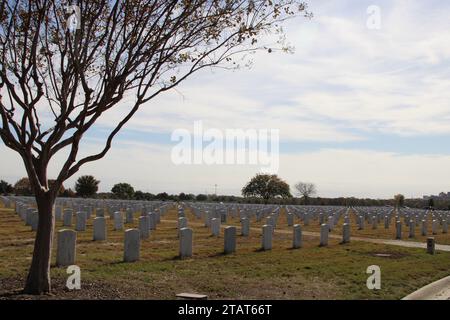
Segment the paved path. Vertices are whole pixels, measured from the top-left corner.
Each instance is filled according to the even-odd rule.
[[[381,239],[361,237],[354,237],[354,236],[350,238],[353,241],[358,241],[374,243],[378,244],[382,244],[398,246],[410,248],[421,248],[426,249],[427,246],[426,243],[409,241],[399,240]],[[450,252],[450,245],[444,245],[436,244],[435,249],[439,251],[443,251]],[[316,237],[320,237],[320,233],[318,232],[303,231],[302,234],[308,236]],[[275,232],[282,234],[291,234],[293,231],[283,230],[277,230],[276,228]],[[330,234],[329,237],[335,239],[342,239],[341,235]],[[193,222],[189,222],[190,225],[197,226],[204,226],[204,223]],[[176,221],[172,220],[161,220],[166,222],[177,223]],[[258,228],[251,228],[251,230],[258,231],[262,231]],[[224,225],[221,226],[224,228]]]
[[[432,283],[416,291],[401,300],[450,300],[450,276],[447,277]]]

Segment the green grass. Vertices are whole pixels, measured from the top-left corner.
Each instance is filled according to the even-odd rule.
[[[141,261],[134,263],[123,263],[123,231],[113,231],[112,222],[108,220],[108,242],[92,242],[92,217],[89,222],[87,232],[78,232],[77,253],[77,263],[82,273],[82,290],[77,292],[57,291],[62,296],[68,298],[111,298],[172,299],[179,292],[194,292],[206,294],[211,298],[240,299],[398,299],[427,284],[450,274],[450,253],[439,252],[433,256],[426,254],[424,250],[358,242],[342,245],[335,239],[331,239],[328,247],[318,248],[319,239],[305,236],[303,248],[296,250],[289,249],[292,241],[290,234],[275,233],[273,250],[266,252],[259,251],[261,240],[260,232],[251,231],[250,238],[238,237],[236,254],[223,255],[223,235],[217,239],[188,212],[189,223],[194,230],[194,255],[192,259],[181,260],[177,258],[178,248],[176,223],[163,221],[149,239],[143,241],[141,247]],[[0,209],[0,283],[10,278],[24,279],[31,260],[34,233],[10,209]],[[367,275],[366,270],[369,265],[379,265],[381,269],[382,289],[377,291],[368,290],[366,286]],[[62,288],[67,276],[65,268],[52,267],[52,277]],[[172,210],[162,219],[176,221],[176,212]],[[378,257],[376,253],[389,253],[391,257]],[[238,225],[238,220],[228,221],[229,225]],[[285,230],[284,222],[280,219],[280,227]],[[56,229],[63,229],[59,221]],[[136,223],[125,228],[137,227]],[[252,221],[251,227],[255,227],[256,223]],[[97,290],[96,295],[90,293]]]

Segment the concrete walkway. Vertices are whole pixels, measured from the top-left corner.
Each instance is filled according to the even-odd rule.
[[[426,243],[410,241],[399,240],[381,239],[361,237],[356,237],[352,236],[350,240],[355,241],[367,242],[371,243],[382,244],[398,246],[409,248],[419,248],[426,249],[427,246]],[[443,251],[450,252],[450,245],[444,245],[436,244],[434,248],[438,251]],[[320,238],[320,233],[316,232],[302,231],[303,235]],[[284,234],[292,234],[292,231],[284,230],[279,230],[275,229],[275,233]],[[338,239],[342,239],[342,235],[330,234],[328,238]],[[193,222],[189,222],[189,225],[198,226],[204,226],[204,223]],[[252,227],[251,230],[259,232],[261,231],[261,229]],[[177,223],[177,221],[171,220],[161,220],[166,222]],[[220,226],[224,229],[225,224]]]
[[[432,283],[422,288],[403,298],[402,300],[450,300],[450,276],[447,277]]]

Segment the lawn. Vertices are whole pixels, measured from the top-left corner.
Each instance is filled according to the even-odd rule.
[[[178,292],[190,292],[207,294],[210,299],[398,299],[427,284],[450,274],[450,252],[439,252],[433,256],[429,255],[422,249],[415,249],[353,241],[349,244],[341,245],[337,239],[330,239],[329,247],[318,247],[319,238],[304,236],[302,249],[290,250],[292,242],[291,235],[287,233],[275,233],[273,251],[260,252],[261,234],[252,229],[250,237],[237,237],[237,253],[223,256],[223,231],[220,237],[212,237],[206,227],[188,211],[187,217],[194,232],[194,255],[192,259],[181,260],[177,258],[178,246],[176,223],[177,212],[170,209],[149,239],[143,241],[141,245],[141,261],[133,263],[123,263],[123,231],[113,231],[113,222],[108,220],[108,240],[104,242],[92,242],[92,217],[89,221],[87,232],[78,232],[77,251],[77,264],[81,269],[81,291],[69,291],[64,288],[67,276],[65,268],[52,267],[51,273],[54,285],[54,295],[40,297],[47,299],[76,299],[80,298],[95,299],[173,299]],[[19,293],[31,260],[34,234],[12,210],[0,207],[0,298],[30,298]],[[369,265],[380,265],[382,288],[374,291],[366,288],[366,270]],[[377,238],[376,231],[384,232],[384,225],[376,230],[369,230]],[[279,223],[281,229],[286,229],[282,213]],[[238,219],[232,219],[226,225],[238,225]],[[259,227],[252,218],[251,228]],[[62,229],[62,222],[57,222],[57,230]],[[125,226],[127,228],[137,227],[137,223]],[[53,251],[53,264],[56,258]],[[333,232],[339,234],[340,228]]]

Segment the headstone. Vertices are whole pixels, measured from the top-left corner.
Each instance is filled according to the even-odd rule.
[[[124,262],[131,262],[138,261],[140,256],[140,233],[138,229],[128,229],[125,231],[124,248]]]
[[[372,229],[375,230],[377,229],[378,225],[377,219],[376,218],[372,216]]]
[[[211,221],[211,231],[213,236],[219,236],[220,234],[220,220],[216,218],[213,218]]]
[[[430,254],[434,255],[435,253],[435,239],[433,237],[429,237],[427,240],[427,253]]]
[[[438,225],[438,221],[437,220],[433,220],[432,223],[432,234],[435,235],[437,234]]]
[[[224,229],[224,253],[227,254],[234,253],[236,250],[236,227],[230,226],[229,226]]]
[[[271,225],[264,225],[262,229],[262,250],[271,250],[272,248],[272,242],[273,226]]]
[[[448,221],[449,220],[445,219],[442,224],[443,232],[444,234],[448,233]]]
[[[33,231],[37,231],[39,222],[39,214],[37,210],[36,210],[32,212],[30,216],[31,218],[30,224],[31,226],[31,230]]]
[[[400,221],[396,221],[396,239],[400,240],[402,237],[402,222]]]
[[[57,221],[61,221],[62,219],[62,207],[60,206],[56,206],[55,209],[55,220]]]
[[[328,244],[329,226],[329,224],[323,224],[321,225],[320,234],[320,246],[327,246]]]
[[[77,211],[76,218],[76,226],[75,230],[78,231],[86,231],[86,222],[87,218],[86,216],[86,212],[82,211],[78,212]]]
[[[139,225],[140,237],[141,239],[145,239],[149,238],[150,231],[149,224],[149,217],[147,216],[142,216],[140,217],[139,218]]]
[[[363,216],[359,216],[359,230],[363,230],[364,228],[364,221],[365,223],[364,218]]]
[[[149,226],[150,230],[156,230],[156,215],[152,212],[148,214],[149,220]],[[184,215],[181,216],[184,217]]]
[[[302,246],[302,232],[301,227],[299,224],[295,224],[293,228],[293,248],[296,249],[301,248]]]
[[[105,241],[106,239],[106,219],[103,217],[95,217],[93,221],[93,227],[94,231],[93,238],[94,241]]]
[[[126,218],[125,223],[128,224],[132,224],[134,223],[134,219],[133,210],[129,208],[126,211]]]
[[[123,215],[122,217],[122,212],[118,211],[114,212],[114,230],[117,231],[123,230],[124,226]],[[132,230],[131,228],[130,230]]]
[[[350,241],[350,224],[346,223],[344,223],[343,226],[343,238],[342,243],[349,243]]]
[[[309,214],[306,214],[304,217],[304,224],[305,226],[309,226],[309,221],[310,217]]]
[[[415,236],[415,222],[414,220],[410,220],[409,227],[409,236],[410,238],[414,238]]]
[[[384,218],[384,223],[385,229],[389,229],[390,221],[389,216],[386,215]]]
[[[71,209],[65,209],[63,213],[63,226],[64,226],[68,227],[72,225],[72,215],[73,213]]]
[[[25,223],[26,226],[31,226],[32,221],[34,212],[35,212],[35,209],[33,208],[28,208],[26,212],[26,216]]]
[[[426,220],[422,220],[421,228],[421,232],[422,236],[427,236],[427,224]]]
[[[67,266],[75,264],[76,250],[76,231],[67,229],[63,229],[57,232],[57,243],[56,266]]]
[[[247,218],[242,218],[241,221],[241,235],[245,237],[249,236],[250,230],[250,220]]]
[[[180,238],[179,254],[181,259],[185,258],[192,257],[193,247],[193,230],[189,228],[183,228],[179,230]]]
[[[334,227],[334,218],[333,216],[329,216],[328,219],[328,225],[329,231],[332,231]]]
[[[293,226],[294,222],[294,215],[292,213],[288,213],[287,216],[287,223],[288,227],[289,227]]]

